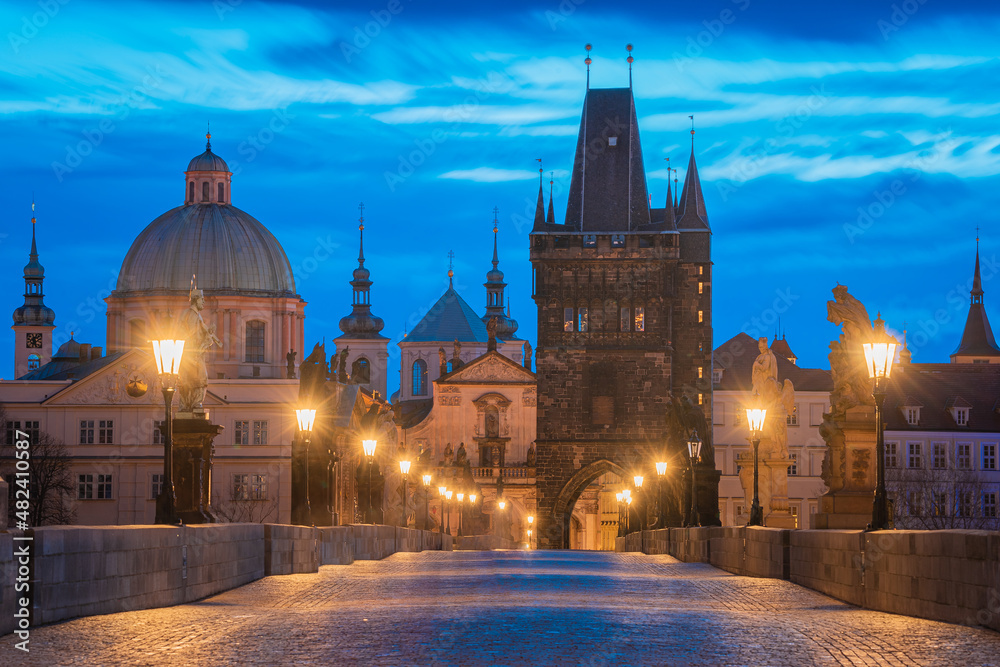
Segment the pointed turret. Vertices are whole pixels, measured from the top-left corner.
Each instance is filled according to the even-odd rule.
[[[540,228],[541,225],[545,223],[545,208],[543,190],[543,172],[542,168],[539,168],[539,189],[537,198],[535,215],[534,220],[534,224],[535,228]]]
[[[555,224],[555,220],[553,198],[553,187],[554,181],[550,174],[550,196],[549,200],[547,218],[546,220],[547,224]]]
[[[670,179],[671,168],[668,166],[668,188],[666,198],[664,224],[672,228],[676,228],[676,218],[674,204],[674,198],[672,194]]]
[[[371,314],[370,288],[373,283],[370,279],[370,271],[364,266],[365,260],[363,249],[363,233],[364,229],[363,214],[359,221],[359,255],[358,260],[359,266],[353,271],[353,278],[350,282],[353,290],[352,313],[340,320],[339,326],[345,337],[350,339],[385,338],[378,333],[384,328],[384,320]]]
[[[970,293],[970,308],[960,345],[950,356],[952,363],[984,363],[1000,363],[1000,349],[997,345],[983,303],[983,291],[980,271],[979,250],[977,237],[977,245],[973,281]]]
[[[487,280],[484,286],[487,291],[487,301],[486,314],[481,318],[484,324],[488,324],[491,320],[496,319],[498,324],[496,332],[497,339],[506,340],[516,339],[515,334],[519,324],[509,317],[509,313],[504,312],[504,289],[506,285],[503,272],[499,268],[497,237],[498,231],[498,209],[494,207],[494,224],[493,228],[494,240],[492,268],[487,274]]]
[[[678,217],[678,229],[685,230],[709,230],[708,218],[706,210],[695,157],[694,144],[694,130],[692,130],[692,148],[684,184],[680,197]]]

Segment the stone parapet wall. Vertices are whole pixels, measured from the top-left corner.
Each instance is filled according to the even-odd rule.
[[[616,539],[616,551],[661,554],[665,546],[670,555],[684,562],[706,562],[736,574],[767,578],[785,579],[855,605],[869,609],[953,623],[984,626],[1000,631],[1000,532],[961,530],[929,531],[889,531],[866,533],[856,530],[796,530],[756,527],[677,528],[661,531],[643,531]]]
[[[507,539],[503,539],[495,535],[475,535],[473,536],[463,536],[456,538],[455,546],[455,550],[472,550],[485,551],[499,549],[513,550],[519,546],[511,540]]]
[[[32,626],[84,616],[153,608],[192,602],[270,575],[316,572],[321,564],[350,564],[356,559],[383,558],[400,550],[408,551],[452,549],[451,537],[423,531],[385,526],[308,527],[271,524],[209,524],[177,526],[101,526],[97,527],[53,526],[24,531],[31,539],[31,570]],[[16,567],[13,557],[15,546],[12,533],[0,533],[0,636],[14,631]]]

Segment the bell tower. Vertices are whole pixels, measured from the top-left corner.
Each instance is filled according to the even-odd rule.
[[[14,311],[12,328],[15,332],[14,378],[18,378],[48,362],[52,354],[52,333],[55,315],[53,310],[44,305],[43,296],[44,268],[39,261],[36,240],[36,218],[34,214],[35,206],[33,201],[32,206],[32,237],[28,263],[25,265],[23,277],[25,282],[24,303]]]

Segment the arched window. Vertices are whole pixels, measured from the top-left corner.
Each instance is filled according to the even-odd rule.
[[[264,363],[265,359],[264,351],[265,349],[265,322],[256,320],[246,322],[245,351],[245,359],[246,363]]]
[[[149,343],[145,331],[145,322],[141,319],[134,319],[129,322],[130,330],[130,344],[132,348],[146,347]]]
[[[206,180],[202,185],[202,202],[210,202],[209,189],[209,184]]]
[[[28,369],[29,371],[37,369],[40,367],[40,359],[39,355],[35,354],[28,355]]]
[[[219,182],[217,185],[218,203],[224,203],[225,199],[224,193],[225,187],[224,183]]]
[[[423,396],[427,395],[427,365],[424,360],[418,359],[413,363],[412,370],[412,394],[415,396]]]
[[[193,203],[195,198],[195,185],[193,181],[189,183],[188,194],[188,203]]]
[[[370,363],[368,359],[363,357],[360,357],[353,362],[351,376],[352,382],[356,384],[366,384],[370,383]]]

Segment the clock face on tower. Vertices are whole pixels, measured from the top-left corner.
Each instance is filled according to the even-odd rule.
[[[28,333],[26,336],[26,347],[31,348],[42,348],[42,333]]]

